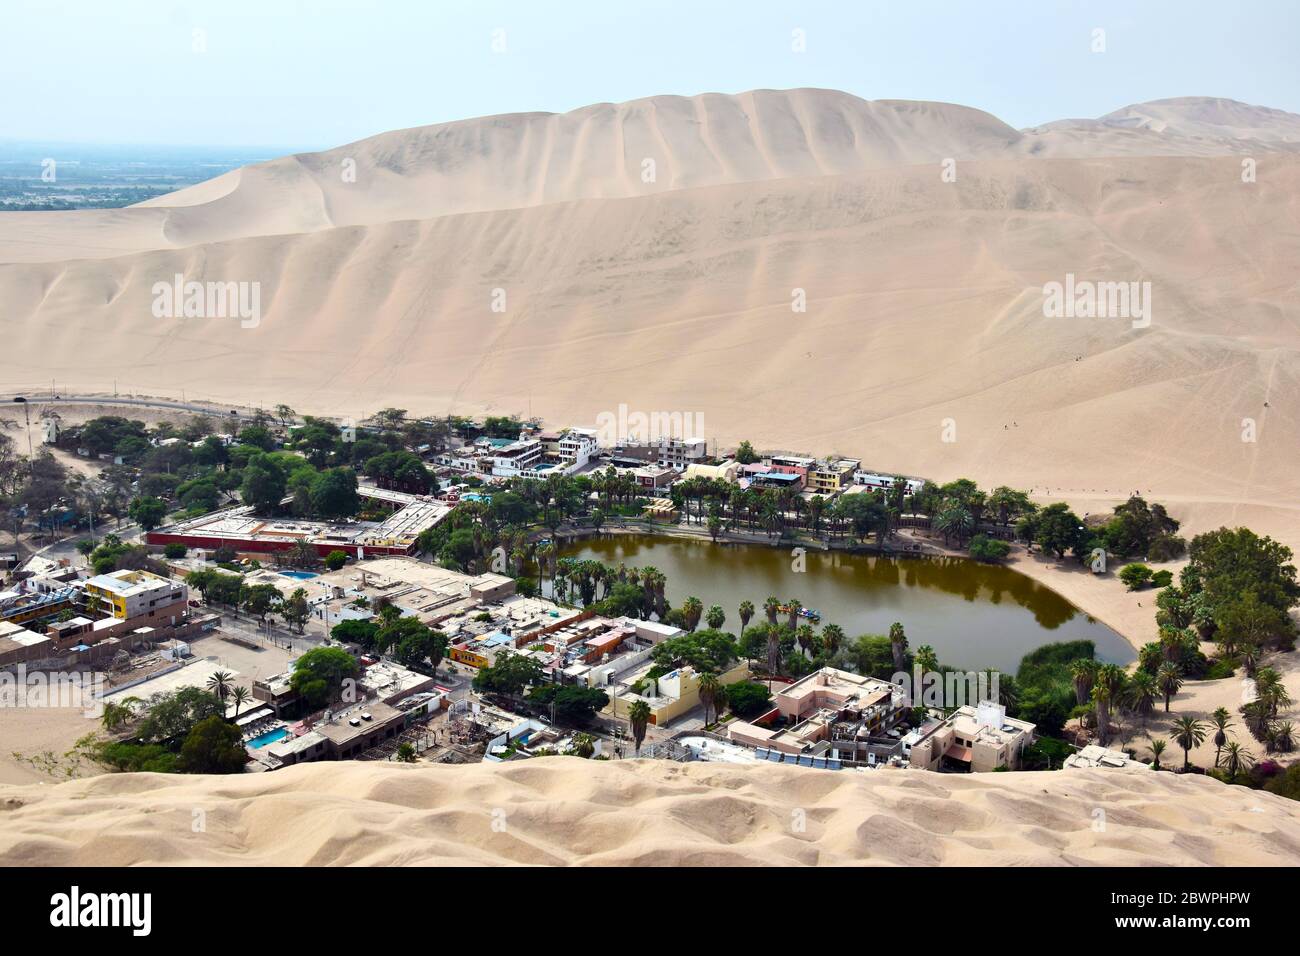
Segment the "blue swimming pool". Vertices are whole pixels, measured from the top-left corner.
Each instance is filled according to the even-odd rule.
[[[289,730],[285,727],[279,727],[250,739],[247,743],[247,746],[256,749],[260,748],[283,739],[289,736]]]
[[[302,580],[315,578],[319,574],[303,571],[294,571],[280,571],[280,575]]]

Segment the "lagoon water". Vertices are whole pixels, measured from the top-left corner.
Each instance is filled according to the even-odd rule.
[[[791,550],[744,544],[723,544],[645,535],[611,535],[577,541],[562,550],[563,556],[593,558],[613,566],[654,566],[666,575],[668,602],[677,607],[689,594],[699,597],[706,607],[719,603],[727,613],[726,630],[739,630],[738,605],[747,598],[756,606],[755,622],[763,619],[762,604],[770,594],[821,611],[821,624],[837,623],[851,640],[862,634],[887,634],[891,622],[903,622],[911,649],[930,643],[942,663],[971,670],[992,667],[1013,673],[1025,653],[1044,644],[1079,639],[1093,640],[1100,658],[1117,663],[1130,663],[1136,656],[1127,641],[1109,627],[1078,610],[1057,593],[1011,569],[955,558],[894,558],[808,551],[805,572],[794,571]]]

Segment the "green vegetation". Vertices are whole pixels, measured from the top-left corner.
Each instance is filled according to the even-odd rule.
[[[1139,590],[1150,583],[1153,575],[1152,569],[1144,564],[1132,563],[1122,567],[1118,573],[1119,580],[1126,585],[1129,591]]]
[[[342,649],[330,647],[319,647],[306,652],[295,661],[290,681],[291,686],[311,707],[323,707],[339,700],[344,690],[357,677],[359,667],[356,659]]]
[[[743,719],[748,719],[760,715],[770,709],[771,698],[766,685],[752,681],[738,681],[725,686],[726,698],[732,713]]]
[[[557,721],[570,726],[585,726],[609,703],[610,697],[602,690],[575,685],[560,685],[549,683],[533,687],[527,695],[528,702],[540,708],[552,708]]]
[[[248,759],[239,729],[223,719],[224,705],[218,693],[198,688],[185,688],[169,694],[158,694],[145,701],[132,698],[106,705],[102,720],[104,728],[127,738],[86,738],[78,754],[116,772],[196,773],[239,773]]]

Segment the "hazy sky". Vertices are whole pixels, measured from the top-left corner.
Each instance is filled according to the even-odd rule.
[[[1024,0],[1015,3],[990,0],[600,0],[190,0],[4,0],[0,10],[0,138],[79,142],[325,148],[391,129],[501,112],[554,111],[657,94],[816,86],[842,89],[862,97],[940,100],[986,109],[1017,128],[1066,117],[1096,116],[1131,103],[1178,95],[1214,95],[1300,112],[1300,1],[1256,0],[1239,4],[1193,0]],[[1095,28],[1105,30],[1105,53],[1091,52]],[[792,51],[792,30],[806,35],[806,52]]]

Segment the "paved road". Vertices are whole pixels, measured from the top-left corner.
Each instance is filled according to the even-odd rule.
[[[59,404],[66,405],[76,405],[83,404],[145,407],[168,410],[183,411],[199,414],[216,414],[250,421],[254,417],[254,413],[222,405],[184,402],[171,400],[136,398],[98,395],[82,396],[74,395],[50,397],[28,394],[27,399],[30,404],[37,405]],[[22,396],[10,393],[0,396],[0,402],[12,402],[17,398]]]

